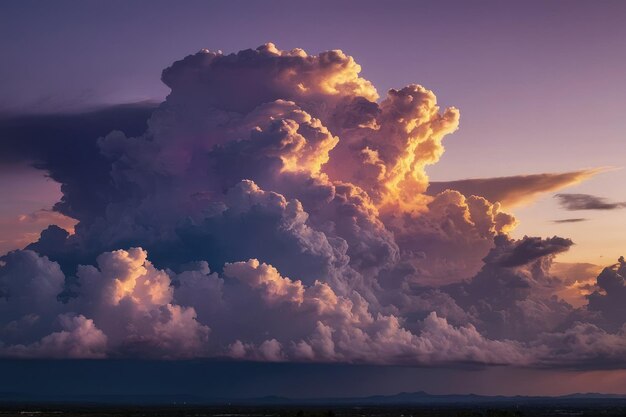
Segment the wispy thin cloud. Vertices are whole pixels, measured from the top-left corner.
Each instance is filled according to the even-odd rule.
[[[626,202],[612,202],[605,198],[587,194],[558,194],[554,197],[558,199],[562,208],[572,211],[581,210],[612,210],[626,208]]]
[[[586,218],[570,218],[566,219],[561,219],[553,220],[553,223],[574,223],[583,222],[589,220]]]
[[[505,208],[530,203],[544,193],[557,191],[563,188],[580,183],[602,172],[606,172],[610,168],[600,167],[601,168],[585,169],[576,171],[555,173],[545,173],[526,175],[520,175],[504,177],[465,179],[455,181],[437,182],[431,182],[427,193],[434,195],[447,189],[457,190],[467,196],[474,195],[481,196],[493,202],[500,202]]]

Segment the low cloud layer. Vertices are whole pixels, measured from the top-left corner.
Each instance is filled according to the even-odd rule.
[[[62,357],[85,358],[149,357],[162,358],[228,357],[241,360],[338,362],[425,365],[465,363],[592,367],[616,360],[626,353],[626,336],[621,326],[626,320],[616,301],[623,286],[623,262],[604,270],[590,288],[587,303],[574,306],[563,297],[572,287],[574,281],[551,272],[554,256],[568,250],[574,242],[562,237],[512,239],[517,220],[502,208],[592,176],[595,170],[476,181],[471,187],[430,185],[426,169],[441,158],[444,138],[458,129],[459,110],[439,107],[434,93],[418,84],[391,90],[382,98],[354,60],[339,50],[310,55],[299,49],[283,51],[270,44],[229,55],[203,50],[164,69],[162,79],[172,92],[151,114],[146,124],[138,119],[111,131],[71,129],[72,147],[54,131],[37,131],[37,137],[51,137],[45,148],[19,128],[1,145],[19,160],[31,160],[62,185],[63,196],[54,213],[77,220],[73,233],[51,224],[34,243],[0,258],[0,355],[11,357]]]

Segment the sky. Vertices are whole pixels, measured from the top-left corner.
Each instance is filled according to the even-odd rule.
[[[478,363],[485,371],[483,393],[503,393],[500,382],[506,372],[532,382],[535,388],[515,387],[521,393],[611,390],[605,381],[622,378],[626,341],[623,308],[626,242],[625,137],[626,6],[623,2],[543,1],[244,2],[90,1],[5,1],[0,12],[0,175],[0,312],[0,355],[7,358],[135,358],[150,351],[154,359],[226,358],[274,363],[393,365],[396,373],[426,365],[443,380],[458,378],[455,393],[471,389],[460,363]],[[556,388],[545,382],[562,376],[566,370],[581,376]],[[430,390],[403,375],[407,388]],[[285,312],[297,316],[297,325],[285,325]]]
[[[172,7],[170,1],[132,2],[8,2],[3,5],[1,20],[2,50],[8,64],[0,66],[0,109],[13,112],[44,112],[80,109],[105,103],[113,104],[150,100],[161,101],[169,91],[160,81],[160,71],[175,60],[204,48],[234,52],[270,41],[285,49],[299,47],[312,53],[340,48],[356,58],[363,68],[363,76],[372,81],[380,93],[415,81],[434,91],[443,106],[454,105],[462,110],[461,129],[448,139],[445,157],[428,171],[433,180],[450,180],[624,166],[623,141],[626,126],[620,110],[626,105],[626,88],[621,80],[626,63],[624,7],[621,1],[604,1],[601,6],[582,1],[562,2],[426,2],[367,2],[315,5],[286,2],[187,2],[185,7]],[[538,204],[515,213],[523,220],[515,235],[520,237],[541,228],[546,236],[566,233],[578,244],[560,259],[606,264],[621,254],[626,226],[622,213],[581,213],[590,220],[573,225],[553,224],[552,220],[568,217],[548,195]],[[570,190],[625,201],[626,193],[620,185],[626,178],[624,170],[607,172]],[[595,238],[602,229],[602,244]]]

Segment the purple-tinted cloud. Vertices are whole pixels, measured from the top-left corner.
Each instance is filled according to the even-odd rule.
[[[65,151],[67,143],[50,130],[51,144],[44,146],[22,130],[3,146],[24,160],[35,154],[36,165],[62,184],[63,198],[55,210],[78,221],[73,235],[55,225],[44,230],[37,242],[3,257],[0,272],[0,355],[15,357],[153,357],[160,358],[227,357],[265,361],[307,361],[425,365],[462,362],[524,365],[571,363],[592,367],[595,359],[614,358],[625,339],[617,327],[625,321],[612,299],[620,294],[620,278],[604,272],[597,281],[603,292],[589,297],[589,306],[574,307],[558,296],[572,282],[551,274],[552,260],[574,243],[569,239],[528,237],[516,240],[507,235],[518,223],[497,201],[513,201],[506,185],[516,184],[514,192],[529,195],[555,189],[593,174],[588,171],[485,181],[473,192],[446,189],[430,195],[426,167],[437,162],[443,153],[443,139],[458,128],[459,110],[439,107],[434,93],[417,84],[390,91],[381,100],[372,83],[360,76],[360,66],[341,50],[310,55],[299,49],[284,52],[271,44],[229,55],[205,50],[176,62],[162,74],[172,94],[151,113],[145,129],[136,129],[140,116],[127,129],[71,131],[80,151]],[[570,344],[569,334],[582,328],[601,337]],[[484,186],[498,183],[497,198]]]
[[[557,194],[555,197],[559,200],[559,204],[566,210],[574,211],[579,210],[612,210],[626,208],[626,202],[611,202],[604,198],[599,197],[587,194]]]

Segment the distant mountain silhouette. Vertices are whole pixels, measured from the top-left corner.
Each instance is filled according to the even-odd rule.
[[[593,403],[601,401],[620,402],[626,403],[626,395],[595,393],[576,393],[560,396],[490,396],[471,394],[447,394],[437,395],[421,391],[412,393],[404,392],[393,395],[378,395],[362,397],[316,398],[290,398],[278,396],[269,396],[253,398],[215,398],[192,395],[57,395],[38,395],[18,393],[0,392],[0,404],[21,403],[42,403],[87,404],[152,405],[245,405],[288,406],[292,405],[333,406],[370,406],[421,405],[506,404]]]

